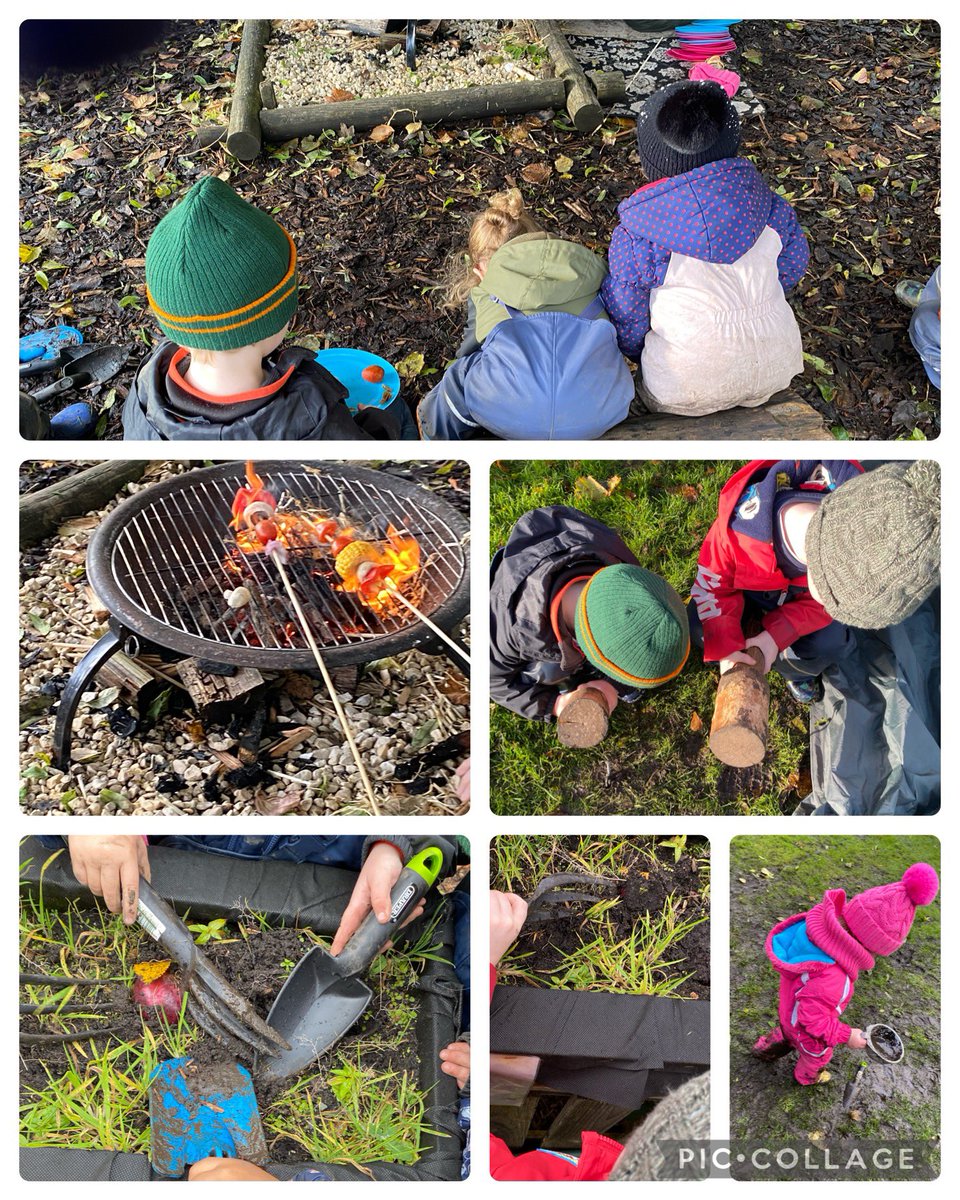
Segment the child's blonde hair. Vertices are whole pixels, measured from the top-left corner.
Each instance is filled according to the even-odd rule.
[[[526,233],[541,232],[540,228],[526,209],[519,189],[514,188],[494,195],[488,201],[488,207],[474,218],[468,235],[466,252],[451,255],[447,264],[443,308],[456,308],[464,303],[472,289],[479,281],[474,269],[482,260],[487,260],[507,241]]]

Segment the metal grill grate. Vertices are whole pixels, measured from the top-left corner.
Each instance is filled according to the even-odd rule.
[[[298,666],[313,660],[275,568],[265,555],[241,553],[229,527],[233,497],[245,480],[242,463],[193,471],[145,490],[110,514],[91,542],[88,569],[95,590],[109,609],[133,631],[173,649],[239,665]],[[467,570],[464,521],[442,498],[406,480],[368,469],[324,464],[257,463],[258,473],[283,510],[303,507],[345,517],[360,530],[382,535],[388,522],[419,541],[422,569],[403,589],[414,588],[417,606],[440,622],[454,597],[461,617],[466,607]],[[381,614],[335,588],[336,578],[330,557],[317,559],[307,545],[291,554],[288,568],[321,649],[332,651],[333,661],[358,661],[398,650],[397,639],[410,646],[423,639],[422,626],[399,607]],[[253,598],[235,624],[222,595],[241,584],[250,589]]]

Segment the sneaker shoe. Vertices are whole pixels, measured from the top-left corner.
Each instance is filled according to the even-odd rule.
[[[895,296],[900,303],[909,308],[914,309],[919,305],[924,288],[924,284],[918,281],[909,279],[903,279],[896,284],[895,291]]]
[[[823,698],[823,686],[819,677],[800,680],[786,680],[787,689],[791,697],[800,704],[807,705],[813,704]]]

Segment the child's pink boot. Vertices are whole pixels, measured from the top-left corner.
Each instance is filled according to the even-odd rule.
[[[752,1054],[763,1061],[774,1061],[790,1052],[791,1047],[784,1037],[779,1025],[761,1037],[753,1046]]]

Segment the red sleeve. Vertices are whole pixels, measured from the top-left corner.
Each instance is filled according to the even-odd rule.
[[[696,582],[691,592],[704,633],[704,661],[717,661],[736,651],[744,648],[746,639],[741,624],[744,604],[742,592],[733,587],[735,561],[729,541],[729,533],[719,517],[710,528],[700,550]]]
[[[800,638],[825,627],[830,624],[832,619],[820,603],[814,599],[811,594],[788,602],[763,616],[762,621],[763,628],[772,636],[779,649],[783,650]]]
[[[494,1135],[490,1135],[490,1171],[493,1178],[499,1180],[540,1181],[601,1181],[606,1179],[623,1150],[623,1145],[591,1130],[582,1133],[582,1149],[580,1155],[541,1150],[530,1151],[514,1155],[503,1141]]]

